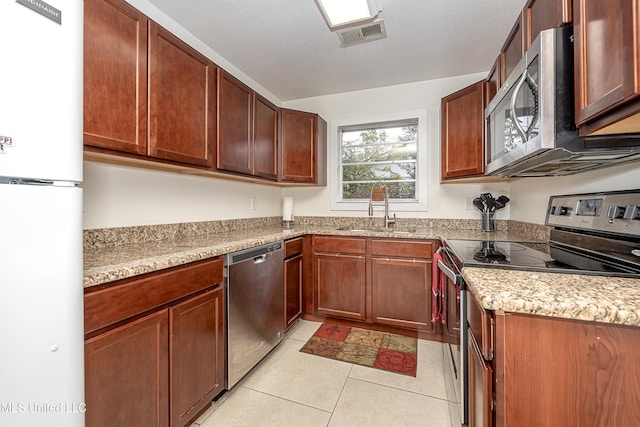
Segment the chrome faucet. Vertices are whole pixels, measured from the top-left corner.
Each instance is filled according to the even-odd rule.
[[[380,193],[383,193],[383,198],[385,210],[384,221],[384,228],[389,228],[389,226],[396,223],[396,214],[394,213],[392,219],[389,215],[389,205],[388,190],[385,185],[381,182],[377,182],[371,187],[370,194],[369,210],[368,212],[370,217],[374,216],[373,215],[373,201],[380,201]]]

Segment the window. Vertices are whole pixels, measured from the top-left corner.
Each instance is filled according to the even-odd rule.
[[[426,202],[423,189],[420,185],[419,176],[425,176],[425,156],[426,112],[422,111],[341,121],[331,123],[332,141],[332,159],[336,162],[333,168],[332,185],[334,191],[332,209],[341,210],[364,210],[368,204],[373,186],[383,185],[388,189],[390,203],[395,210],[426,210]]]

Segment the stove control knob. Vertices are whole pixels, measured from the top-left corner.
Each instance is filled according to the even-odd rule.
[[[554,215],[558,215],[560,216],[567,215],[568,211],[568,208],[563,206],[552,206],[551,210],[551,214]]]
[[[627,205],[624,212],[623,218],[632,220],[635,219],[640,219],[639,211],[639,207],[636,205]]]
[[[624,206],[610,205],[609,205],[607,213],[607,218],[612,219],[622,218],[625,213],[626,208]]]

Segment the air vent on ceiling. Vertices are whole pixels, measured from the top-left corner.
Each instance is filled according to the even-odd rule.
[[[336,31],[342,47],[347,47],[363,43],[369,42],[386,38],[386,32],[383,21],[380,20],[370,24],[359,27],[338,31]]]

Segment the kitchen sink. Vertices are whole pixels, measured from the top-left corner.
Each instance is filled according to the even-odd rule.
[[[392,234],[411,234],[416,232],[416,228],[404,228],[400,227],[396,228],[392,227],[387,228],[379,227],[341,227],[336,230],[342,231],[359,232],[378,232]]]

